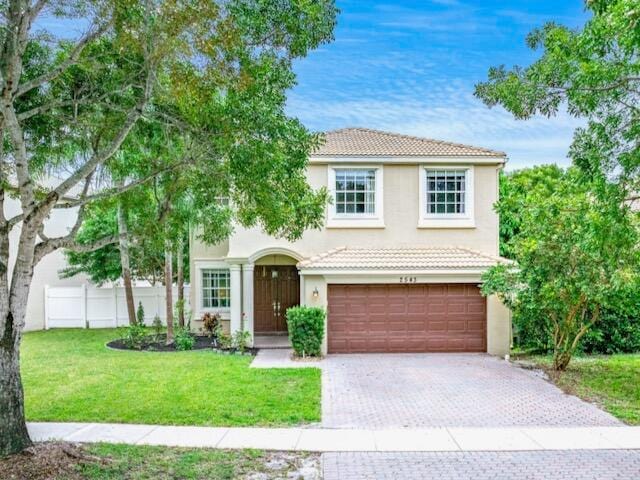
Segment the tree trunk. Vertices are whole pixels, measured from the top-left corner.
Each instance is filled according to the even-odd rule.
[[[568,366],[571,360],[573,352],[569,351],[561,350],[555,350],[553,358],[553,369],[557,371],[564,371]]]
[[[165,242],[165,281],[166,303],[166,313],[167,333],[166,344],[168,345],[174,342],[173,318],[172,285],[173,280],[172,269],[172,254],[170,242]]]
[[[181,328],[185,326],[185,319],[184,296],[184,258],[183,251],[184,245],[181,237],[177,243],[177,278],[178,300],[177,304],[178,306],[178,322]]]
[[[120,236],[119,241],[119,245],[120,257],[127,309],[128,316],[130,325],[135,325],[137,321],[134,302],[132,285],[130,265],[128,230],[124,208],[121,201],[118,204],[117,214],[118,228]]]
[[[20,375],[18,342],[14,341],[13,319],[9,313],[6,319],[6,328],[3,337],[0,341],[0,457],[19,452],[32,444],[27,431],[24,410],[24,395]]]

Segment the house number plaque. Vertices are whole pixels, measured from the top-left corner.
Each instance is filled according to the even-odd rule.
[[[413,276],[401,276],[400,279],[400,283],[416,283],[417,279],[417,277]]]

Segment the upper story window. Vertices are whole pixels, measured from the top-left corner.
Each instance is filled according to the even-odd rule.
[[[382,186],[382,166],[335,167],[329,166],[328,185],[332,195],[333,201],[329,208],[329,213],[326,225],[331,228],[343,227],[348,228],[377,228],[384,227],[382,197],[383,193]]]
[[[376,178],[376,174],[374,169],[337,169],[335,175],[335,202],[337,214],[375,214]]]
[[[227,269],[202,269],[202,308],[228,308],[230,305],[230,271]]]
[[[466,202],[466,170],[426,170],[426,212],[428,215],[435,214],[464,214]]]
[[[420,166],[420,215],[417,227],[430,228],[475,228],[473,197],[473,166],[430,167]]]

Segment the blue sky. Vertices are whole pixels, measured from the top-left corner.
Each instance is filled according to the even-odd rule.
[[[525,36],[531,29],[551,20],[573,27],[580,27],[587,18],[582,0],[421,0],[382,1],[337,0],[341,11],[333,43],[322,46],[295,64],[299,84],[289,94],[288,111],[313,130],[327,130],[349,126],[360,126],[477,145],[507,151],[510,169],[544,163],[569,164],[566,157],[573,131],[580,121],[563,114],[553,119],[537,118],[518,122],[500,108],[489,109],[472,96],[474,84],[486,78],[488,68],[493,65],[527,65],[539,55],[525,47]]]

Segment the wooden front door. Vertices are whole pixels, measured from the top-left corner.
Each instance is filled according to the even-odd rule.
[[[254,330],[256,334],[265,333],[287,333],[286,310],[291,307],[299,305],[300,291],[300,284],[298,271],[295,266],[276,266],[256,265],[254,272]]]

